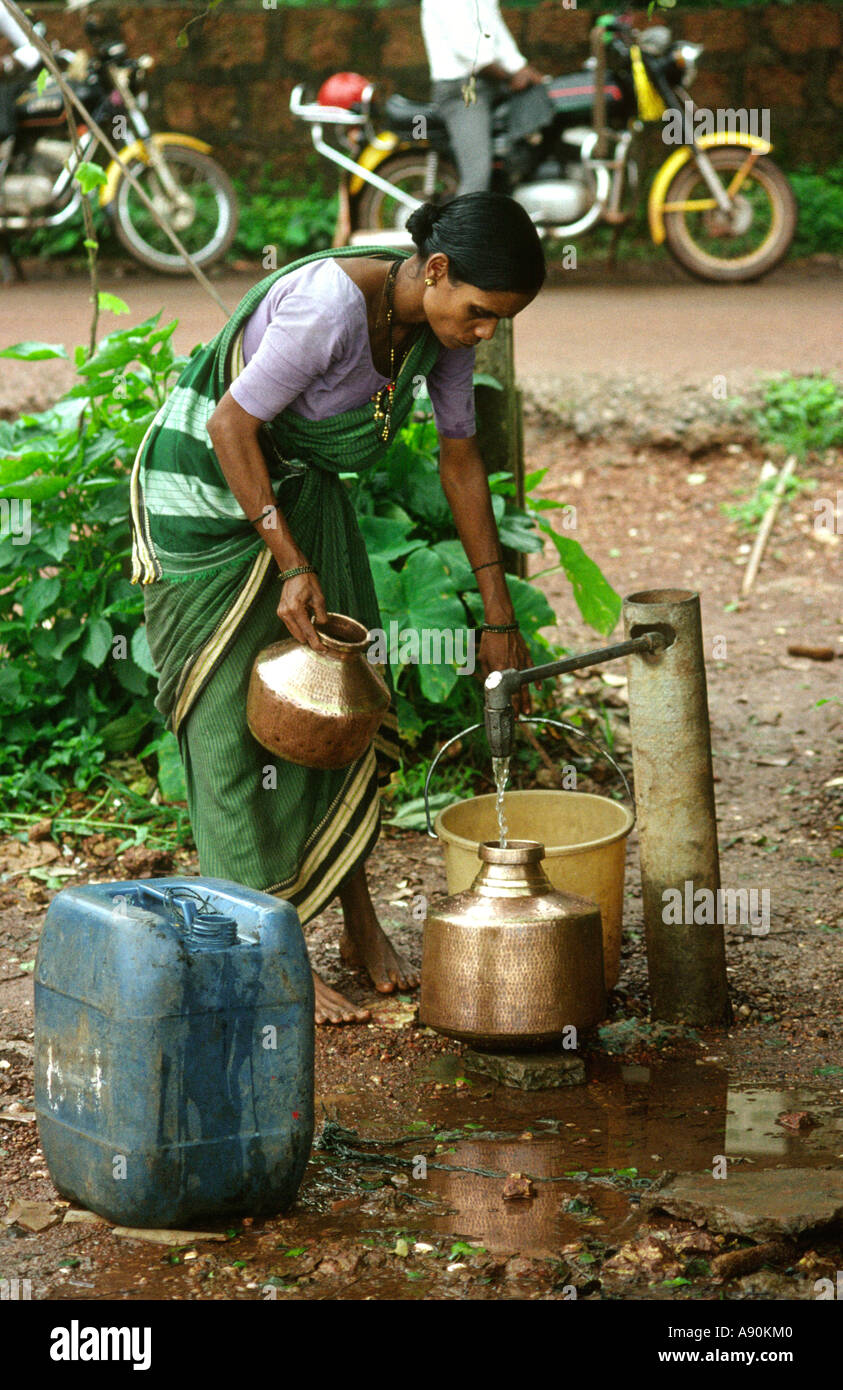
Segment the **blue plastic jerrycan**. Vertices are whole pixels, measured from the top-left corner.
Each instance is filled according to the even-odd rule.
[[[63,1195],[118,1224],[139,1227],[188,1226],[199,1219],[278,1213],[293,1203],[308,1159],[313,1135],[314,1014],[312,977],[297,913],[291,904],[222,880],[165,878],[66,888],[49,906],[39,945],[35,971],[35,1100],[42,1147],[52,1180]]]

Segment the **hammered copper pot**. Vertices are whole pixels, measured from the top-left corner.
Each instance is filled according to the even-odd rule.
[[[362,624],[344,615],[329,612],[326,623],[314,623],[327,652],[319,652],[291,638],[272,645],[260,653],[253,664],[247,699],[247,723],[254,737],[273,754],[296,764],[324,770],[347,767],[365,752],[381,722],[390,702],[388,687],[376,667],[367,659],[368,631]]]
[[[421,979],[420,1021],[446,1035],[487,1048],[538,1048],[564,1039],[569,1024],[581,1031],[605,1018],[606,1004],[600,911],[593,902],[553,890],[541,866],[545,847],[533,841],[511,841],[504,850],[496,842],[479,845],[480,869],[470,889],[448,898],[440,909],[432,911],[425,922]]]

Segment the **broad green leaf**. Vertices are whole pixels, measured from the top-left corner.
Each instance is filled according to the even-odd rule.
[[[519,512],[505,514],[498,524],[499,535],[503,545],[524,553],[537,553],[543,551],[544,543],[536,531],[536,525],[533,519]]]
[[[106,184],[107,178],[104,170],[101,166],[88,162],[83,161],[79,165],[74,176],[82,190],[83,194],[88,194]]]
[[[62,345],[52,345],[41,342],[22,342],[0,351],[0,358],[7,358],[23,361],[35,361],[60,358],[67,359],[68,353]]]
[[[64,689],[74,677],[78,671],[81,655],[78,649],[64,655],[55,669],[55,681],[60,688]]]
[[[101,312],[110,312],[116,315],[128,314],[130,311],[128,304],[122,299],[108,292],[100,291],[98,295],[98,306]]]
[[[52,478],[27,479],[16,483],[0,486],[0,497],[25,499],[34,503],[44,501],[54,497],[66,489],[72,480],[64,475]]]
[[[561,565],[572,586],[575,599],[584,620],[602,634],[609,634],[617,623],[621,609],[621,599],[605,578],[599,568],[584,551],[579,542],[559,534],[548,523],[539,522],[539,528],[549,536],[557,551]]]
[[[362,516],[358,520],[368,554],[386,560],[392,560],[398,558],[424,546],[424,541],[419,539],[409,539],[407,533],[411,527],[398,521],[378,516]]]
[[[18,482],[31,476],[35,468],[42,466],[49,456],[42,454],[31,454],[16,458],[9,458],[0,460],[0,486]],[[33,463],[33,458],[41,461]]]
[[[424,724],[413,704],[400,692],[396,692],[395,701],[400,737],[413,747],[424,730]]]
[[[71,525],[60,523],[56,523],[51,529],[45,528],[39,532],[37,539],[42,548],[57,561],[61,561],[65,556],[70,545]]]
[[[388,625],[389,620],[393,618],[398,619],[402,618],[404,605],[402,579],[387,561],[377,557],[372,557],[370,562],[377,595],[382,622]]]
[[[143,710],[136,707],[126,714],[114,719],[104,726],[100,732],[107,753],[131,752],[137,747],[141,735],[150,722],[150,715]]]
[[[470,567],[461,542],[457,541],[442,541],[433,547],[433,551],[440,559],[455,588],[459,592],[477,588],[476,578]]]
[[[431,473],[414,473],[405,480],[405,497],[408,510],[428,526],[436,528],[446,523],[450,517],[450,510],[439,480],[438,475],[435,471]]]
[[[422,662],[419,667],[419,679],[422,692],[426,698],[436,703],[444,703],[450,695],[459,678],[456,669],[452,666]]]
[[[26,589],[21,605],[24,620],[29,628],[51,613],[61,591],[61,581],[58,577],[46,578],[38,577]]]
[[[404,802],[388,823],[400,828],[422,830],[426,829],[425,805],[423,796]],[[439,811],[459,800],[459,796],[447,791],[443,791],[429,795],[430,820],[434,820]]]
[[[115,659],[113,666],[114,673],[121,687],[133,694],[142,696],[148,694],[150,677],[130,657],[119,660]]]
[[[498,391],[503,391],[503,385],[497,378],[488,373],[480,372],[475,372],[473,376],[473,383],[475,387],[480,386],[489,387]]]
[[[34,627],[31,638],[32,650],[39,659],[61,661],[68,647],[80,638],[83,630],[77,619],[68,617],[57,620],[52,628]]]
[[[21,693],[21,681],[19,672],[12,666],[5,664],[0,667],[0,701],[9,704],[14,703]]]
[[[400,573],[407,607],[405,626],[421,632],[425,629],[454,630],[465,627],[465,620],[463,606],[449,575],[440,557],[429,549],[413,552]]]
[[[111,652],[113,633],[111,626],[103,617],[89,619],[86,625],[81,654],[82,658],[98,669],[102,666]]]
[[[162,739],[158,752],[158,785],[164,802],[186,801],[187,795],[183,765],[180,757],[177,739],[171,732],[166,731]]]
[[[141,670],[151,675],[158,674],[150,652],[145,626],[139,626],[134,633],[131,642],[131,653],[134,660]]]

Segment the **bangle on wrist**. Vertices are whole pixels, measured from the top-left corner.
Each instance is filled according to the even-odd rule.
[[[311,573],[317,574],[316,566],[308,564],[296,567],[283,571],[279,571],[279,576],[282,582],[302,574]]]
[[[482,623],[480,631],[498,634],[514,633],[519,631],[519,625],[516,621],[508,624],[496,624]]]
[[[472,567],[472,573],[476,573],[480,570],[488,567],[503,566],[504,562],[502,559],[496,559]]]

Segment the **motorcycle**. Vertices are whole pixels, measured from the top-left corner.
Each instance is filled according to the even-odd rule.
[[[724,112],[729,129],[706,129],[712,115],[695,107],[688,94],[703,46],[675,41],[662,24],[638,32],[623,19],[607,15],[600,18],[604,48],[577,73],[545,79],[534,94],[536,120],[524,132],[524,93],[503,92],[493,110],[493,190],[509,194],[526,209],[543,238],[572,241],[602,222],[617,227],[630,219],[638,197],[638,172],[632,145],[645,124],[659,122],[676,145],[654,177],[648,199],[649,230],[654,244],[664,245],[684,268],[700,278],[722,282],[750,281],[768,273],[786,256],[796,229],[796,202],[786,177],[770,157],[771,143],[750,129],[738,129],[740,112]],[[345,225],[337,240],[365,240],[364,228],[377,240],[406,241],[405,220],[422,201],[444,201],[456,192],[458,180],[446,128],[435,106],[393,95],[377,110],[372,84],[355,73],[329,77],[313,103],[305,100],[304,86],[296,86],[289,101],[292,113],[310,124],[314,148],[341,169],[341,211],[346,210]],[[596,70],[603,70],[602,92]]]
[[[152,132],[144,114],[149,104],[142,82],[155,61],[146,55],[132,60],[116,29],[89,18],[84,26],[94,54],[57,49],[53,56],[64,77],[99,126],[107,131],[121,158],[109,162],[98,195],[100,205],[112,219],[115,233],[126,250],[143,265],[170,274],[187,273],[188,267],[140,199],[124,170],[131,170],[158,212],[166,219],[199,266],[207,267],[224,255],[236,235],[238,216],[236,195],[229,177],[210,156],[211,146],[191,136],[172,132]],[[75,175],[81,164],[95,161],[101,143],[82,123],[78,125],[78,152],[69,137],[63,99],[58,85],[45,67],[20,91],[16,101],[16,134],[0,144],[0,234],[63,225],[79,213],[85,194]]]

